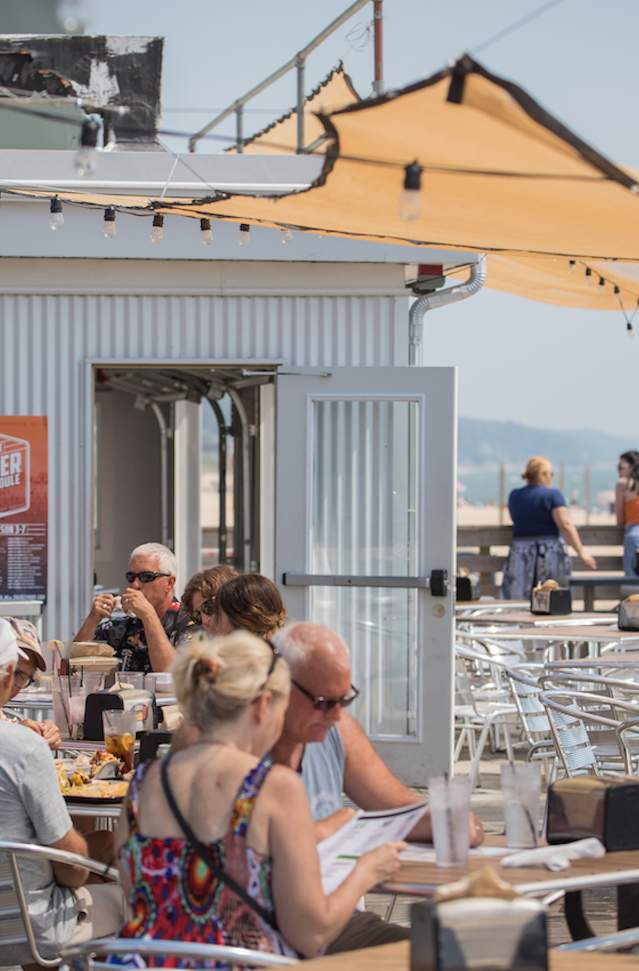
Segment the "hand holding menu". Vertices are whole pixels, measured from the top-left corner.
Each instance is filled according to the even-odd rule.
[[[423,802],[390,810],[367,812],[359,811],[354,818],[318,845],[322,878],[325,893],[330,893],[339,886],[352,870],[359,856],[386,843],[401,841],[408,835],[427,810],[427,802]]]

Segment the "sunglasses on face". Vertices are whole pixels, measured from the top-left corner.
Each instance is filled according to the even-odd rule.
[[[316,710],[325,712],[333,710],[337,706],[343,709],[348,707],[353,703],[360,693],[358,689],[351,683],[351,690],[352,694],[338,699],[331,699],[320,695],[316,696],[309,691],[296,681],[292,679],[291,683],[312,702],[312,707]]]
[[[211,598],[202,602],[199,608],[191,611],[190,618],[195,624],[200,624],[202,619],[202,613],[209,617],[214,615],[216,611],[215,602],[215,598]]]
[[[265,688],[270,678],[274,671],[277,662],[282,656],[278,648],[269,640],[265,638],[265,642],[272,652],[272,656],[265,680],[258,690],[258,696]]]
[[[33,676],[31,676],[25,672],[18,670],[14,671],[14,683],[22,690],[27,688],[34,683],[35,679]]]
[[[165,572],[147,571],[133,572],[135,571],[128,571],[124,574],[128,583],[132,583],[137,579],[142,583],[150,583],[161,577],[169,577],[171,574]]]

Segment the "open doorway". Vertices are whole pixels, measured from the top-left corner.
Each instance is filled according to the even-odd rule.
[[[133,366],[115,364],[94,367],[94,498],[94,581],[105,589],[119,589],[130,550],[142,542],[159,541],[177,551],[182,585],[193,571],[219,563],[229,563],[244,571],[261,569],[263,541],[261,495],[264,438],[272,442],[272,436],[263,436],[265,389],[274,381],[275,365]]]

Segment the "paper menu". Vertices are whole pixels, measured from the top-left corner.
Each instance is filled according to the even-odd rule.
[[[427,803],[421,803],[390,810],[367,812],[360,811],[347,823],[331,836],[321,842],[318,846],[322,879],[325,893],[330,893],[345,879],[354,867],[356,859],[363,854],[388,842],[396,842],[404,839],[411,831],[427,810]]]

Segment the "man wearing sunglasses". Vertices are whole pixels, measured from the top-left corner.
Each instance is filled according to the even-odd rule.
[[[103,593],[96,596],[89,614],[73,641],[97,640],[106,642],[111,645],[120,661],[120,669],[147,673],[151,671],[160,672],[168,669],[175,658],[174,642],[179,635],[178,620],[180,605],[174,593],[177,565],[173,552],[159,543],[146,543],[132,550],[126,574],[127,586],[121,597],[122,612],[113,613],[117,602],[112,594]]]
[[[417,802],[421,797],[396,778],[378,754],[357,721],[345,712],[359,694],[351,679],[351,664],[348,648],[340,636],[325,626],[306,622],[298,622],[283,628],[272,640],[289,664],[292,683],[282,734],[271,753],[274,760],[300,773],[306,788],[319,839],[329,835],[350,818],[352,811],[341,807],[343,792],[356,806],[368,811],[391,809]],[[409,936],[406,929],[382,921],[370,912],[356,912],[344,930],[328,949],[330,953],[391,942]],[[418,841],[431,841],[430,816],[427,812],[408,838]],[[480,820],[471,814],[470,845],[477,845],[483,841],[483,830]]]

